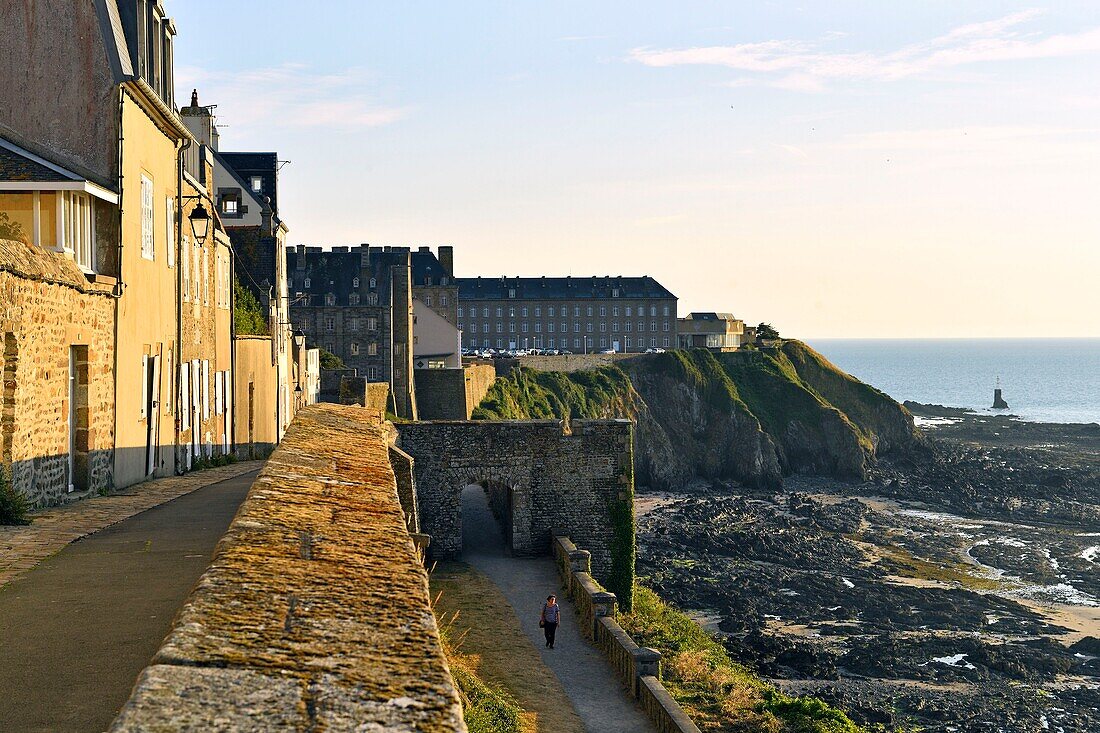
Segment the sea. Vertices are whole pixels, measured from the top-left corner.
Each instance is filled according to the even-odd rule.
[[[1027,421],[1066,423],[1100,423],[1100,339],[814,339],[807,342],[840,368],[900,401],[910,400],[992,413],[994,387],[999,384],[1010,409],[1004,411]]]

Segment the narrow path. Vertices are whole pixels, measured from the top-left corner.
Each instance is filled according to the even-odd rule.
[[[0,728],[7,733],[27,731],[105,731],[128,697],[137,675],[146,666],[167,633],[177,611],[208,564],[218,541],[222,537],[256,476],[254,472],[201,488],[130,518],[72,544],[0,588]]]
[[[577,624],[577,616],[573,604],[561,595],[561,584],[551,558],[513,558],[505,555],[505,543],[480,487],[468,487],[463,494],[463,559],[488,577],[502,592],[516,613],[523,631],[561,683],[588,731],[592,733],[646,733],[657,729],[635,701],[601,652],[583,638]],[[555,650],[546,649],[542,631],[538,626],[540,611],[547,595],[555,593],[562,608],[562,623],[557,632]]]

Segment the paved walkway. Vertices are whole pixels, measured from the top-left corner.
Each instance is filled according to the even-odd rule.
[[[524,632],[561,683],[586,727],[592,733],[644,733],[656,730],[655,726],[631,697],[626,687],[601,652],[583,638],[577,625],[577,617],[573,604],[561,595],[561,584],[551,558],[511,558],[504,554],[504,543],[499,527],[490,512],[482,488],[468,486],[463,495],[463,559],[491,579],[503,593],[516,613]],[[538,626],[539,615],[546,596],[555,593],[562,608],[562,623],[557,632],[555,650],[546,649],[542,631]]]
[[[34,513],[32,525],[16,527],[0,526],[0,587],[77,540],[142,512],[208,485],[258,470],[263,465],[263,461],[249,461],[141,483],[112,494],[81,500],[68,505]]]
[[[194,490],[177,491],[188,494],[131,517],[71,545],[0,588],[0,729],[7,733],[30,731],[105,731],[127,699],[139,672],[146,666],[167,633],[175,615],[209,562],[219,538],[224,534],[253,481],[253,472]],[[121,511],[97,513],[101,522],[117,521]],[[67,527],[88,527],[71,517]],[[217,478],[211,471],[203,476]]]

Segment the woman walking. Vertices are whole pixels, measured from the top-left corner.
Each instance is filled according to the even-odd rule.
[[[546,647],[550,649],[554,648],[556,630],[560,621],[560,609],[556,601],[556,596],[550,595],[543,607],[540,619],[540,625],[543,629],[546,642]]]

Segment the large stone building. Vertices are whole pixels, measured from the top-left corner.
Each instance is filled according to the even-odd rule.
[[[677,307],[677,298],[652,277],[593,276],[589,277],[543,277],[459,278],[458,328],[463,332],[463,347],[478,349],[555,349],[581,353],[611,349],[617,352],[642,352],[651,348],[667,348],[675,346]]]
[[[355,247],[336,247],[327,251],[317,247],[298,246],[287,251],[287,262],[291,320],[296,331],[305,334],[308,343],[336,355],[368,381],[389,383],[396,415],[407,418],[416,417],[413,377],[413,315],[411,255],[409,248],[361,246]]]

